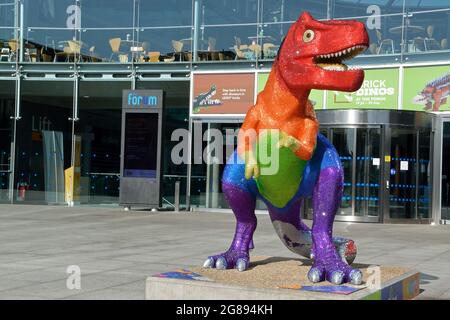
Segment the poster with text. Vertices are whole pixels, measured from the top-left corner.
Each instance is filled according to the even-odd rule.
[[[254,103],[255,77],[255,73],[222,73],[218,74],[193,74],[193,90],[192,115],[225,114],[246,114],[248,110]]]
[[[419,67],[404,68],[404,82],[403,105],[403,110],[426,111],[450,111],[450,101],[449,97],[450,93],[450,65],[445,66]]]
[[[398,92],[399,86],[398,81],[399,77],[399,73],[398,69],[377,69],[375,70],[365,70],[365,78],[361,87],[358,91],[351,93],[335,91],[328,91],[326,108],[329,109],[398,109]]]
[[[315,109],[322,109],[323,107],[323,99],[324,91],[320,90],[312,90],[309,97],[310,100],[313,104]],[[258,76],[257,81],[257,85],[258,93],[260,93],[264,88],[268,79],[269,73],[259,73]]]

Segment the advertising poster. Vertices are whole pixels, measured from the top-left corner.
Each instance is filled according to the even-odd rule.
[[[327,100],[326,109],[347,109],[351,108],[358,109],[398,109],[398,95],[399,83],[398,85],[399,74],[398,69],[381,69],[371,70],[365,70],[365,79],[361,88],[357,91],[353,93],[330,91],[327,92]]]
[[[193,74],[193,90],[192,115],[222,114],[246,114],[248,110],[254,103],[255,77],[255,73],[229,73],[211,74]]]
[[[417,67],[405,68],[404,73],[404,82],[403,105],[403,110],[426,111],[450,111],[450,100],[448,99],[450,94],[450,66]]]
[[[309,97],[310,101],[312,102],[315,109],[322,109],[323,107],[323,99],[324,91],[320,90],[312,90]],[[259,73],[258,76],[257,81],[257,85],[258,93],[262,91],[263,90],[268,79],[269,73]]]

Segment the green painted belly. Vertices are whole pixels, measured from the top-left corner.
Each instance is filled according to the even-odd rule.
[[[256,157],[261,173],[259,177],[255,178],[258,189],[261,195],[276,207],[281,208],[285,207],[287,203],[291,200],[298,191],[302,178],[303,171],[307,161],[302,160],[296,156],[294,152],[289,148],[283,147],[279,149],[277,147],[280,135],[270,130],[261,133],[255,145]],[[276,154],[278,151],[278,158]]]

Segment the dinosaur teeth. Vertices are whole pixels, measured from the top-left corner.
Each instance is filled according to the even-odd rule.
[[[322,63],[318,64],[318,66],[325,70],[330,71],[345,71],[348,69],[346,65],[342,64],[323,64]]]
[[[355,57],[367,49],[367,46],[363,45],[355,45],[355,46],[331,53],[320,55],[316,57],[314,62],[320,67],[325,70],[332,71],[340,71],[355,70],[359,69],[355,67],[348,67],[341,61],[349,60]]]

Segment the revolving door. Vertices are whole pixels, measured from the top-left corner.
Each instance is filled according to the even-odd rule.
[[[336,220],[356,222],[372,222],[431,223],[431,203],[430,199],[432,182],[431,149],[432,134],[431,130],[432,116],[426,113],[382,110],[329,110],[316,112],[321,125],[321,132],[332,142],[340,156],[344,171],[344,190],[341,204],[336,216]],[[307,201],[303,215],[312,218],[311,202]]]

